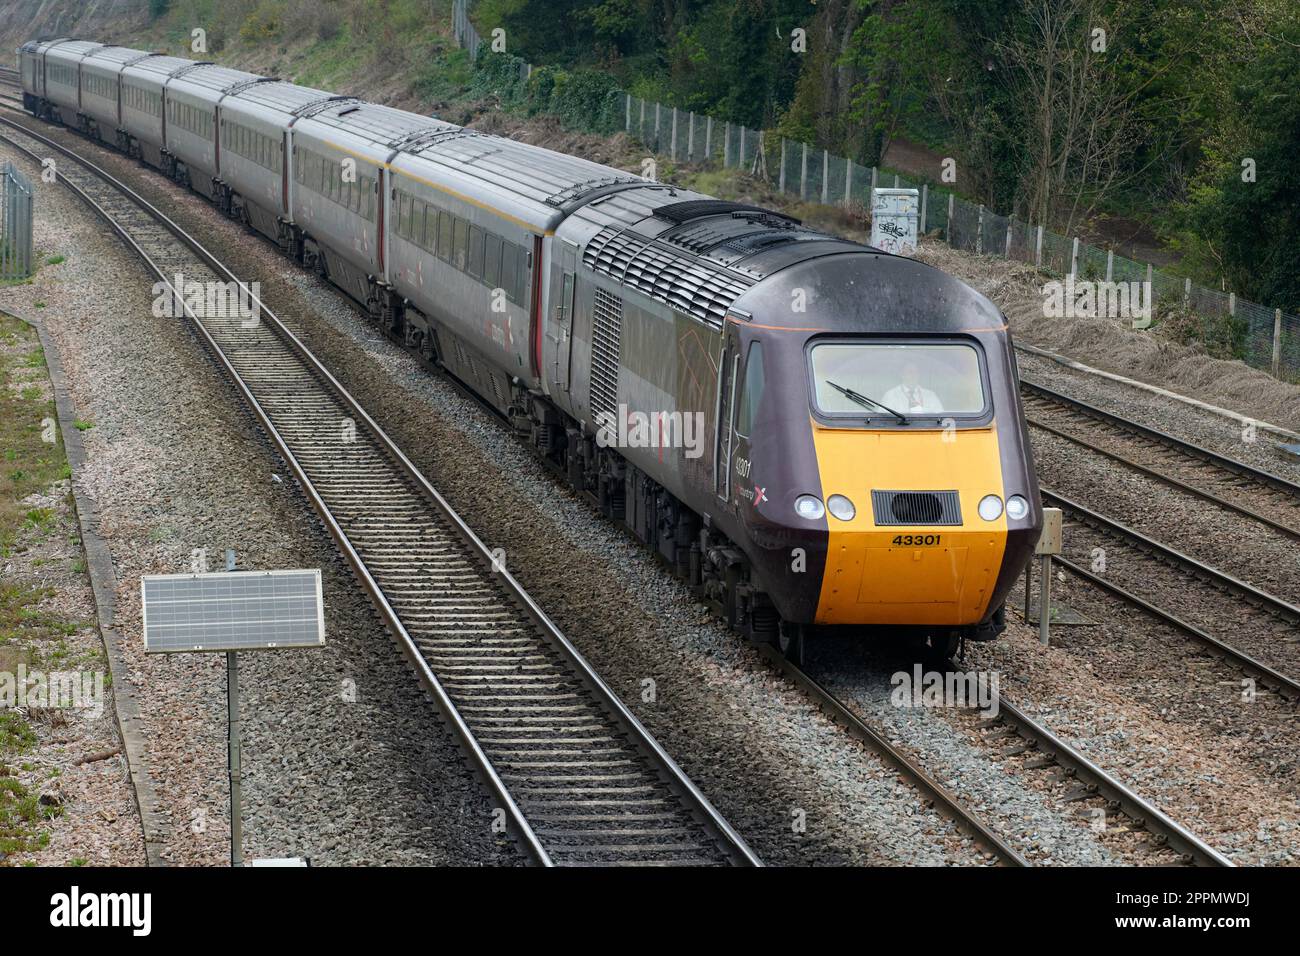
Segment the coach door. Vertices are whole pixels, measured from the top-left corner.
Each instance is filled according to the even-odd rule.
[[[739,362],[739,344],[734,331],[726,331],[725,325],[718,365],[719,373],[715,414],[715,442],[714,473],[715,493],[724,503],[730,500],[731,459],[734,442],[733,427],[736,396],[736,378]]]
[[[552,287],[558,294],[552,312],[552,339],[554,351],[553,370],[553,380],[559,391],[565,392],[569,390],[574,307],[576,296],[576,276],[577,246],[567,240],[558,238],[554,246],[556,255]]]

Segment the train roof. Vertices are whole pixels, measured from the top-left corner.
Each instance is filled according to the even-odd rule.
[[[45,51],[47,56],[52,55],[69,58],[80,57],[104,46],[103,44],[90,41],[66,39],[52,41],[48,44]]]
[[[260,83],[267,79],[259,75],[214,64],[200,63],[193,68],[176,74],[169,87],[181,84],[212,92],[214,99],[238,87]]]
[[[129,70],[155,74],[162,80],[182,69],[197,65],[198,61],[164,54],[157,54],[133,63],[124,65],[123,70]]]
[[[326,91],[300,86],[283,80],[267,79],[266,81],[250,85],[233,93],[231,98],[250,104],[277,111],[287,115],[293,115],[311,105],[338,99],[344,99]]]
[[[127,64],[155,55],[151,52],[120,46],[104,46],[95,50],[85,58],[85,63],[99,65],[109,68],[119,68]]]

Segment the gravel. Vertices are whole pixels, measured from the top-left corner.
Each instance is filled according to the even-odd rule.
[[[33,312],[36,304],[59,349],[78,418],[92,426],[84,434],[90,461],[76,479],[97,501],[118,577],[117,624],[126,641],[131,681],[142,701],[148,763],[171,826],[161,856],[173,864],[222,864],[229,856],[224,659],[215,655],[144,656],[140,642],[139,576],[189,570],[194,551],[205,548],[211,567],[220,567],[225,547],[237,549],[241,568],[322,567],[326,608],[327,648],[243,655],[241,662],[246,855],[256,857],[306,856],[316,863],[474,864],[519,862],[513,846],[491,832],[492,807],[436,712],[419,691],[412,676],[292,483],[271,480],[282,468],[183,324],[151,316],[150,275],[69,193],[39,185],[37,245],[66,255],[64,264],[43,271],[37,284],[6,289],[3,300]]]

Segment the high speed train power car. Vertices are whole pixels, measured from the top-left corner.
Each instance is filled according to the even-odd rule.
[[[987,640],[1002,631],[1006,593],[1027,562],[1042,523],[1006,318],[984,296],[935,268],[810,229],[780,213],[710,197],[473,129],[208,63],[74,40],[28,42],[19,53],[26,109],[129,153],[198,192],[348,293],[388,335],[433,367],[446,370],[507,419],[545,459],[612,519],[623,523],[746,636],[796,649],[811,630],[870,635],[902,630],[946,651],[960,638]]]

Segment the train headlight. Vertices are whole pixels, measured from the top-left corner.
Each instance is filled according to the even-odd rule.
[[[1008,517],[1014,520],[1023,520],[1028,514],[1030,509],[1028,501],[1023,497],[1019,495],[1013,495],[1006,501],[1006,509]]]
[[[978,512],[981,518],[987,521],[993,521],[1001,516],[1003,508],[1002,500],[996,495],[989,494],[980,500],[978,507]]]
[[[802,495],[795,499],[795,510],[799,516],[808,520],[816,520],[822,518],[825,514],[825,507],[820,499],[811,495]]]
[[[836,494],[829,497],[826,502],[826,507],[833,516],[842,521],[850,521],[855,517],[856,511],[853,502],[845,496]]]

